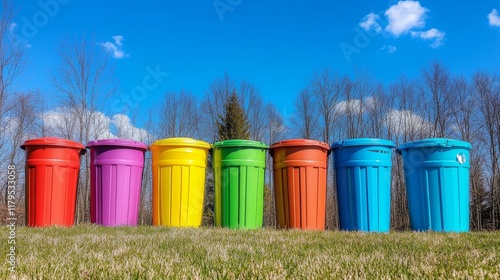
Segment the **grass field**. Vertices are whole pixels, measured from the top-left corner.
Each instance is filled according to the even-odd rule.
[[[134,227],[108,228],[90,225],[81,225],[70,228],[52,228],[38,229],[22,227],[17,229],[17,265],[15,274],[10,272],[7,265],[2,265],[0,279],[158,279],[162,278],[181,279],[282,279],[383,278],[449,278],[500,279],[500,232],[493,232],[458,234],[399,232],[382,234],[330,231],[318,232],[271,230],[232,230],[216,228],[178,229],[159,227]],[[4,226],[0,231],[2,237],[1,252],[8,252],[10,246],[7,241],[9,230]]]

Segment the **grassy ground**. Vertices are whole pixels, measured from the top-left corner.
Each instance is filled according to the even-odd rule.
[[[7,265],[1,265],[0,279],[152,279],[166,278],[177,279],[234,279],[289,279],[366,278],[370,279],[391,278],[449,278],[500,279],[500,232],[456,234],[401,232],[382,234],[330,231],[316,232],[273,230],[232,230],[213,228],[187,229],[176,229],[160,227],[137,227],[109,228],[85,225],[68,228],[54,228],[36,229],[23,227],[17,228],[17,265],[15,274],[10,272]],[[8,252],[10,244],[2,237],[1,252]],[[0,229],[0,235],[8,238],[9,230],[5,226]]]

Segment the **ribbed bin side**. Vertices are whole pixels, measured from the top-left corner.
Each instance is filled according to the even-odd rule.
[[[79,170],[78,163],[66,165],[56,163],[64,163],[64,161],[55,161],[51,164],[44,163],[38,164],[34,161],[28,161],[26,168],[27,181],[26,192],[26,205],[27,225],[33,227],[41,227],[53,225],[68,226],[72,226],[74,223],[76,196]]]
[[[347,166],[336,168],[337,189],[338,201],[339,205],[340,225],[340,230],[354,230],[382,232],[389,231],[390,225],[390,179],[391,167],[383,166]]]
[[[168,166],[153,166],[153,225],[160,225],[178,227],[199,227],[202,221],[205,184],[205,167],[184,165],[172,165]]]
[[[468,168],[460,167],[452,167],[424,166],[414,170],[410,177],[406,179],[411,227],[414,230],[427,231],[425,230],[442,231],[465,232],[469,231],[469,173]]]
[[[326,188],[326,168],[310,166],[289,166],[281,168],[275,168],[274,173],[275,199],[277,223],[279,228],[291,228],[312,229],[321,230],[325,229]]]
[[[262,227],[263,221],[264,178],[265,168],[258,166],[250,166],[242,165],[234,166],[220,165],[216,167],[216,173],[220,175],[220,182],[215,182],[221,186],[215,186],[215,222],[216,226],[232,228],[240,228],[253,229]]]
[[[98,165],[92,165],[91,176],[91,218],[92,222],[106,226],[133,226],[137,225],[140,200],[143,166],[120,164],[100,164]]]
[[[471,147],[470,143],[464,141],[444,138],[430,138],[402,144],[398,149],[403,157],[405,180],[406,184],[411,227],[413,230],[424,231],[465,232],[469,231],[469,185],[470,151]]]

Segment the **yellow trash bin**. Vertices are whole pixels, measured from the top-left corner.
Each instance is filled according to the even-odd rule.
[[[198,227],[201,225],[203,212],[207,158],[210,146],[208,143],[190,138],[168,138],[154,142],[150,147],[152,154],[152,169],[153,183],[152,187],[153,201],[153,225],[159,225],[177,227]]]

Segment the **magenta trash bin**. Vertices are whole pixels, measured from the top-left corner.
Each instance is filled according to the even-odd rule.
[[[91,209],[91,222],[106,226],[133,226],[137,225],[141,191],[145,152],[148,147],[143,143],[131,140],[115,139],[93,140],[87,144],[87,148],[90,149],[90,161],[91,199],[90,203]]]

